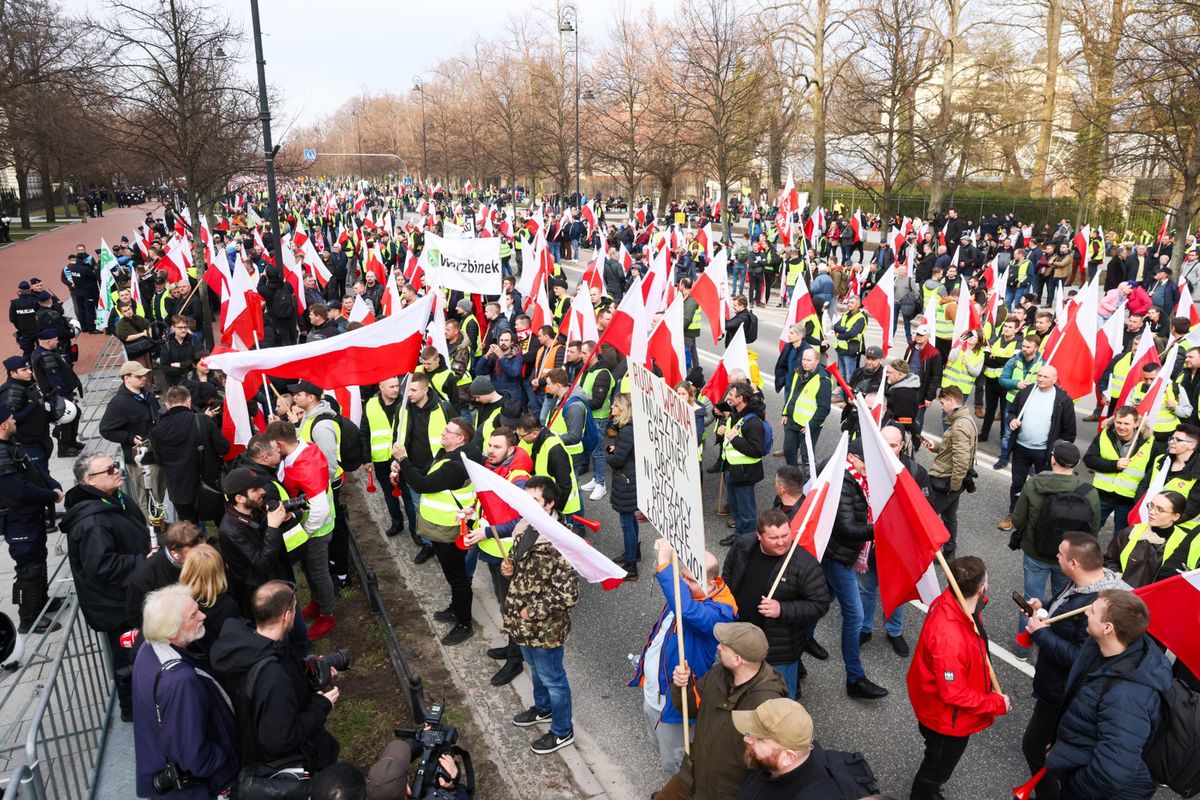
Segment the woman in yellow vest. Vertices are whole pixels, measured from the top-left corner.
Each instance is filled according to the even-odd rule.
[[[1123,579],[1134,589],[1194,568],[1200,560],[1200,530],[1183,528],[1179,523],[1186,507],[1186,498],[1176,491],[1163,491],[1151,498],[1147,510],[1148,520],[1118,532],[1110,543],[1105,556],[1105,566],[1121,574]]]
[[[968,397],[983,369],[985,357],[983,338],[978,330],[970,330],[962,335],[961,342],[966,346],[956,346],[951,349],[944,368],[941,387],[956,386],[963,392],[964,397]]]

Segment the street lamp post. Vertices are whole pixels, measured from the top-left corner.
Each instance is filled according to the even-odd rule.
[[[422,153],[422,176],[427,178],[428,174],[427,165],[426,120],[425,99],[423,88],[423,82],[420,76],[414,76],[413,81],[413,90],[420,94],[421,102],[421,131]]]
[[[358,162],[358,173],[361,180],[364,176],[363,162],[361,154],[363,150],[360,121],[360,112],[357,108],[349,113],[354,117],[356,129],[357,147],[359,153]]]
[[[276,150],[272,143],[268,100],[258,0],[251,0],[252,24],[256,58],[261,122],[263,131],[264,155],[268,197],[268,218],[273,239],[272,251],[276,265],[282,265],[282,247],[279,220],[279,211],[275,179],[274,162]]]
[[[580,190],[580,104],[579,61],[578,32],[578,17],[576,7],[570,2],[560,7],[559,14],[559,33],[573,33],[575,62],[574,70],[575,120],[575,192],[576,201],[581,203]]]

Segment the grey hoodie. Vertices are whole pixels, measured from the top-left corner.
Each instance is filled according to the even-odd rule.
[[[339,449],[338,436],[337,432],[338,424],[335,420],[325,419],[314,423],[311,431],[312,441],[321,451],[327,461],[331,481],[338,470]],[[327,414],[337,415],[326,399],[323,398],[311,412],[305,412],[305,417],[316,417]]]

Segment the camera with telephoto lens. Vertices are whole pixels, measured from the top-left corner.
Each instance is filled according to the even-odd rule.
[[[267,505],[268,510],[274,510],[275,507],[281,506],[285,511],[294,516],[300,516],[309,509],[309,499],[305,492],[301,492],[295,497],[282,500],[272,498],[268,498]]]
[[[305,658],[305,673],[313,689],[319,691],[326,691],[332,684],[332,676],[331,669],[342,671],[349,669],[352,663],[352,657],[348,650],[340,649],[323,656],[319,655],[311,655]]]
[[[459,756],[462,761],[462,769],[458,777],[464,779],[462,786],[470,797],[474,795],[474,775],[469,753],[457,745],[458,733],[456,728],[442,721],[444,706],[440,703],[432,703],[418,715],[424,718],[424,726],[416,728],[395,727],[394,732],[397,737],[415,740],[423,749],[421,760],[411,782],[411,797],[415,800],[449,800],[454,796],[439,784],[439,778],[451,782],[456,781],[440,765],[441,755]]]
[[[185,770],[174,762],[168,760],[165,767],[152,776],[152,785],[157,795],[164,795],[197,787],[203,785],[203,781]]]

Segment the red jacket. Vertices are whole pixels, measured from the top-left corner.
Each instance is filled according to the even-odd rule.
[[[1006,712],[1003,696],[992,691],[985,651],[986,645],[959,604],[951,589],[947,588],[930,606],[907,677],[910,701],[918,721],[930,729],[946,735],[966,736],[987,728],[997,716]]]

